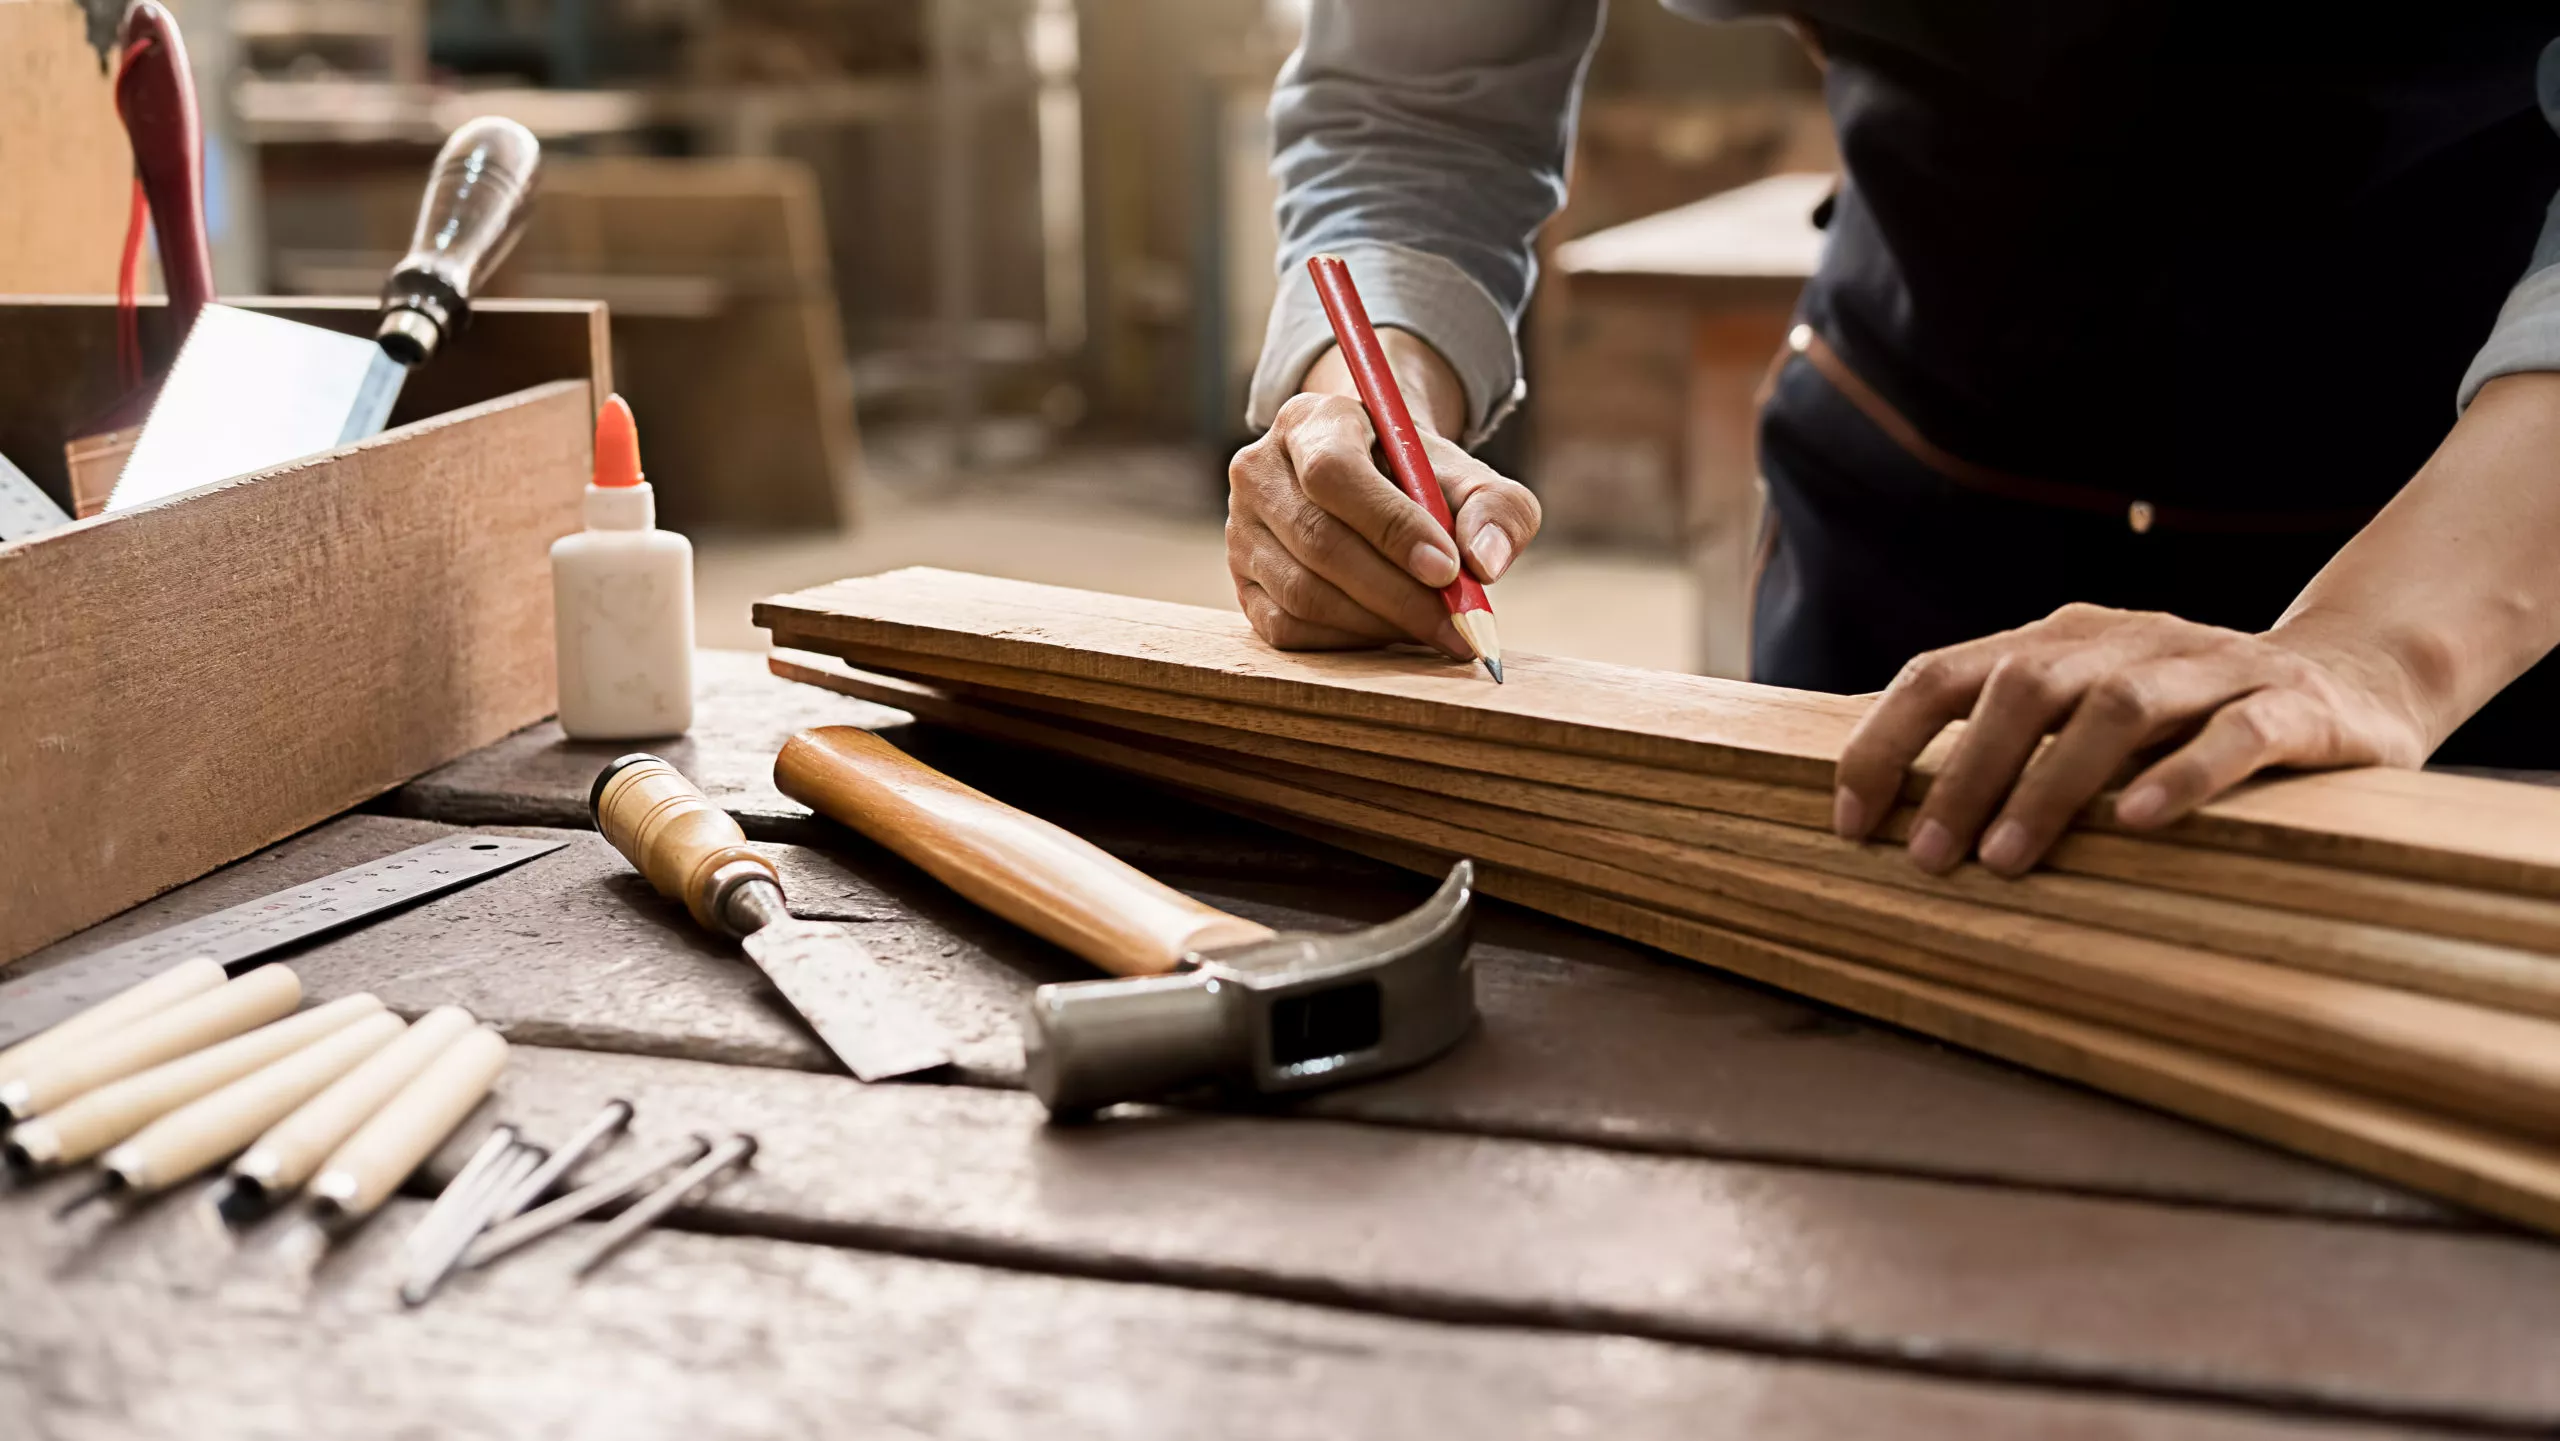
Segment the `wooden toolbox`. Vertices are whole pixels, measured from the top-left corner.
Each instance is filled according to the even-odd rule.
[[[606,311],[594,302],[485,302],[466,334],[408,381],[388,431],[373,439],[0,547],[0,964],[317,822],[553,712],[555,685],[548,544],[580,524],[596,401],[611,388]],[[64,438],[116,399],[116,310],[111,300],[0,297],[0,451],[71,508]],[[242,301],[247,307],[358,334],[371,327],[373,301]],[[164,360],[172,351],[160,309],[142,309],[143,353]]]

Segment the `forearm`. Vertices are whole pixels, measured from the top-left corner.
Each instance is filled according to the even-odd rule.
[[[1426,341],[1400,328],[1381,327],[1377,333],[1401,392],[1416,423],[1427,432],[1458,439],[1469,420],[1465,392],[1458,377],[1445,358]],[[1309,367],[1296,391],[1357,397],[1357,389],[1348,366],[1338,347],[1329,348]]]
[[[2275,627],[2273,635],[2328,653],[2361,655],[2400,696],[2433,745],[2560,642],[2560,457],[2560,371],[2505,374],[2482,387],[2439,449],[2404,490],[2313,579]]]
[[[1299,50],[1279,77],[1271,107],[1279,237],[1279,288],[1249,404],[1249,423],[1264,427],[1331,343],[1303,265],[1308,255],[1329,250],[1345,255],[1375,323],[1426,337],[1447,361],[1464,389],[1464,409],[1444,422],[1450,436],[1468,440],[1487,432],[1518,395],[1520,364],[1513,333],[1534,278],[1532,237],[1561,202],[1575,94],[1598,24],[1599,0],[1315,0]]]

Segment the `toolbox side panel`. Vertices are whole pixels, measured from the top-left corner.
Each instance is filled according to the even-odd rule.
[[[551,713],[555,687],[548,544],[577,526],[591,448],[591,386],[581,379],[552,381],[401,427],[369,441],[0,548],[0,962],[5,962],[317,822]]]

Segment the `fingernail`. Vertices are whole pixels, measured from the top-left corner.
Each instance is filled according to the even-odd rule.
[[[1458,577],[1459,561],[1453,551],[1428,540],[1416,543],[1407,561],[1408,571],[1425,584],[1436,587],[1447,585]]]
[[[2158,784],[2145,783],[2123,793],[2117,800],[2114,809],[2115,818],[2124,824],[2142,826],[2156,822],[2167,808],[2166,792]]]
[[[1930,819],[1921,822],[1908,841],[1908,855],[1913,864],[1924,871],[1939,873],[1951,868],[1959,858],[1957,845],[1952,832],[1938,820]]]
[[[1502,575],[1513,557],[1513,547],[1506,534],[1497,528],[1487,527],[1480,530],[1471,547],[1481,573],[1486,580],[1498,579]]]
[[[1433,644],[1452,657],[1461,660],[1472,660],[1472,655],[1462,635],[1452,621],[1444,621],[1435,635]]]
[[[1983,863],[1997,872],[2014,873],[2025,869],[2029,861],[2029,838],[2025,827],[2015,820],[2003,819],[1995,824],[1981,845],[1979,854]]]
[[[1845,787],[1836,790],[1832,825],[1836,835],[1848,839],[1861,839],[1865,832],[1865,809],[1857,794]]]

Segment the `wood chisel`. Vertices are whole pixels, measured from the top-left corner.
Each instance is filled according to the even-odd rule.
[[[846,926],[798,919],[789,916],[778,870],[748,845],[737,823],[664,759],[641,752],[612,761],[598,776],[589,799],[599,830],[664,896],[682,901],[697,921],[711,930],[740,938],[742,949],[834,1054],[866,1083],[909,1075],[949,1064],[952,1055],[944,1032],[906,1004],[880,963]]]
[[[209,306],[196,318],[106,506],[111,513],[369,438],[384,429],[410,368],[428,361],[467,322],[472,298],[519,236],[538,171],[540,145],[528,129],[504,117],[486,116],[467,121],[448,138],[431,171],[411,250],[388,276],[375,337],[368,339],[227,306]]]
[[[1054,1114],[1072,1115],[1211,1083],[1265,1093],[1306,1092],[1429,1062],[1465,1036],[1477,1017],[1470,951],[1474,905],[1473,863],[1460,860],[1431,899],[1394,920],[1346,933],[1283,933],[1226,913],[1162,884],[1077,836],[962,784],[857,727],[831,726],[796,733],[776,758],[775,783],[784,794],[896,851],[968,898],[1091,961],[1119,978],[1045,985],[1035,992],[1025,1025],[1026,1081]]]
[[[474,883],[565,846],[569,842],[469,832],[416,847],[196,919],[0,984],[0,1047],[11,1047],[190,960],[208,959],[234,975],[278,950],[312,941],[385,913]],[[15,1050],[0,1053],[0,1059],[15,1059]],[[198,967],[196,980],[209,985]]]

